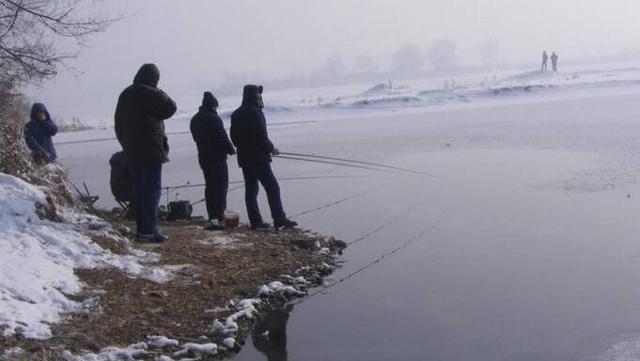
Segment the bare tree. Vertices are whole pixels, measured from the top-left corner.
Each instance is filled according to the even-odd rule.
[[[20,87],[28,83],[38,83],[55,75],[59,66],[64,65],[64,61],[76,56],[87,36],[103,30],[115,20],[98,15],[87,15],[95,13],[96,0],[0,0],[0,172],[11,174],[32,182],[45,182],[48,176],[39,175],[22,140],[24,122],[28,117],[28,102],[19,92]]]
[[[364,54],[360,54],[355,60],[354,69],[354,73],[360,75],[369,75],[374,74],[378,72],[378,65],[375,60],[371,57]]]
[[[442,39],[433,43],[428,52],[429,61],[436,72],[446,72],[455,68],[457,64],[456,47],[456,43],[450,39]]]
[[[416,47],[409,45],[400,48],[393,53],[392,58],[392,66],[394,71],[398,73],[405,74],[411,74],[419,72],[423,67],[425,62],[422,53]]]
[[[38,82],[56,75],[58,67],[67,59],[75,57],[85,38],[89,35],[103,30],[116,19],[107,19],[100,15],[86,15],[93,10],[83,4],[88,1],[78,0],[0,0],[0,82],[7,82],[13,84],[19,84],[27,82]],[[93,0],[91,5],[96,5]]]
[[[500,47],[498,41],[492,37],[485,39],[480,45],[478,49],[479,54],[482,60],[485,67],[490,68],[494,67],[498,62]]]

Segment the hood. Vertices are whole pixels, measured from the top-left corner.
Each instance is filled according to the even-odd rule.
[[[201,107],[200,109],[206,110],[215,111],[216,109],[219,105],[218,101],[214,95],[212,93],[208,91],[204,93]]]
[[[40,112],[44,112],[46,114],[47,120],[50,120],[50,116],[48,111],[45,105],[41,103],[34,103],[31,110],[30,116],[31,120],[37,120],[36,118],[36,114]]]
[[[141,66],[136,75],[134,79],[134,84],[144,84],[153,87],[157,87],[160,77],[160,72],[158,68],[155,64],[149,64],[145,64]]]
[[[250,84],[244,86],[243,93],[243,99],[242,104],[245,105],[256,106],[260,108],[264,107],[263,99],[262,101],[263,86],[259,85],[254,85]]]

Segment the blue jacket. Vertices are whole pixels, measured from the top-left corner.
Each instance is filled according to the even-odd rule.
[[[49,113],[44,105],[40,103],[36,103],[32,106],[31,115],[31,119],[25,126],[24,133],[26,144],[31,151],[34,159],[34,161],[48,163],[57,159],[56,151],[51,138],[59,131],[57,127],[51,120]],[[37,119],[36,114],[43,111],[46,115],[46,119],[44,121]]]

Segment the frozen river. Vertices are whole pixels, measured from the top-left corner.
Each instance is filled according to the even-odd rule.
[[[625,360],[640,357],[640,189],[640,93],[479,108],[406,113],[387,112],[371,116],[272,126],[269,133],[282,151],[320,154],[385,163],[433,173],[437,178],[395,173],[381,173],[279,159],[273,163],[278,177],[347,175],[353,178],[287,181],[281,183],[286,211],[291,215],[361,193],[365,194],[332,207],[295,218],[304,227],[351,241],[387,223],[383,229],[348,248],[344,256],[345,264],[332,276],[336,281],[413,239],[397,252],[321,294],[294,306],[290,313],[280,312],[270,316],[271,340],[255,339],[235,359],[240,360],[564,360]],[[108,190],[108,158],[118,147],[114,141],[59,145],[62,162],[76,180],[83,179],[101,198],[101,207],[113,206]],[[171,162],[164,168],[164,185],[203,182],[190,134],[171,134]],[[241,190],[230,193],[229,207],[244,211]],[[194,201],[202,198],[202,188],[181,191],[179,197]],[[234,160],[230,158],[231,180],[241,180]],[[262,198],[262,211],[268,219],[267,203]]]

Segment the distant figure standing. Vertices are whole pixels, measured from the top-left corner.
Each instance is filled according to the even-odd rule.
[[[243,90],[243,96],[242,105],[231,115],[231,138],[238,151],[238,164],[242,168],[245,184],[245,200],[249,219],[252,229],[267,229],[270,225],[264,222],[260,213],[257,197],[259,190],[259,182],[263,186],[266,192],[275,228],[289,228],[297,226],[297,223],[288,219],[283,209],[278,182],[272,171],[270,164],[272,160],[271,155],[278,155],[279,151],[274,146],[268,137],[265,117],[262,110],[264,106],[262,98],[263,87],[256,85],[246,85]]]
[[[547,64],[549,58],[547,52],[545,51],[543,51],[542,58],[542,62],[541,69],[542,71],[546,71],[548,69]]]
[[[115,114],[115,130],[117,138],[123,149],[130,166],[133,200],[136,212],[137,236],[137,241],[162,242],[168,240],[157,228],[158,209],[161,192],[161,180],[162,164],[168,161],[169,146],[165,131],[164,121],[172,116],[177,110],[175,102],[164,92],[157,87],[160,77],[159,69],[153,64],[144,64],[137,73],[132,84],[123,91],[119,97]]]
[[[35,103],[32,107],[30,115],[30,120],[25,126],[24,131],[25,141],[32,154],[33,161],[39,164],[45,164],[53,162],[57,159],[57,154],[51,138],[56,135],[58,131],[57,127],[53,122],[44,104],[40,103]]]
[[[558,55],[554,52],[553,52],[550,58],[551,60],[553,72],[557,72],[558,70]]]
[[[211,92],[205,92],[203,97],[202,104],[197,114],[191,119],[190,126],[191,133],[198,149],[198,159],[205,178],[205,197],[209,223],[205,228],[209,230],[219,230],[223,229],[224,214],[228,189],[228,175],[227,156],[235,154],[235,149],[228,137],[223,125],[223,121],[217,113],[218,101]]]

